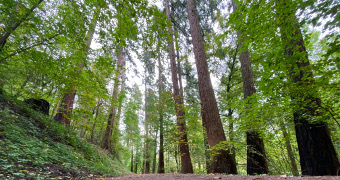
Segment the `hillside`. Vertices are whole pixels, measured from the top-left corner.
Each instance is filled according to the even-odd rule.
[[[104,152],[79,138],[72,129],[66,127],[54,121],[47,116],[37,112],[27,107],[24,102],[12,99],[3,92],[0,92],[0,179],[12,179],[23,178],[27,179],[65,178],[83,178],[95,176],[116,176],[130,173],[127,169],[116,160],[114,160]]]

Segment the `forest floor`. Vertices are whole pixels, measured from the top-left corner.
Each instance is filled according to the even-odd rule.
[[[251,176],[233,175],[229,175],[211,174],[207,175],[189,174],[133,174],[131,175],[127,175],[115,177],[107,177],[103,179],[106,180],[135,180],[139,179],[144,180],[194,180],[220,180],[218,179],[230,180],[281,180],[285,179],[290,180],[310,180],[308,179],[315,180],[339,180],[340,176],[306,176],[300,177],[302,176],[295,176],[297,177],[283,175],[279,176],[270,176],[266,175],[262,176]]]

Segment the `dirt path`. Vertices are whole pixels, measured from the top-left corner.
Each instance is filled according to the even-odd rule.
[[[310,180],[308,179],[315,180],[340,180],[340,176],[315,176],[293,177],[289,177],[284,175],[280,176],[250,176],[228,175],[221,175],[217,174],[211,175],[207,175],[187,174],[135,174],[131,175],[128,175],[116,177],[106,178],[103,179],[108,180],[138,180],[136,179],[145,180],[220,180],[218,179],[227,180],[285,180],[283,179],[292,180]]]

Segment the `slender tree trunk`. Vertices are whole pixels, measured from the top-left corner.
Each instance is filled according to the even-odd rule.
[[[156,136],[154,140],[154,152],[153,156],[154,154],[152,168],[152,173],[155,173],[156,169],[156,161],[157,157],[156,159],[157,155],[157,143],[158,133],[158,129],[157,127]]]
[[[203,109],[204,117],[203,121],[205,121],[209,144],[211,149],[216,147],[224,147],[222,148],[216,148],[219,149],[215,152],[213,152],[211,163],[211,173],[220,173],[235,174],[237,173],[236,164],[231,156],[229,147],[225,144],[226,138],[220,118],[218,109],[212,85],[204,48],[203,39],[199,23],[198,15],[196,7],[194,0],[187,0],[187,6],[188,16],[190,24],[190,28],[194,50],[197,71],[198,73],[199,91]]]
[[[293,111],[296,135],[300,157],[300,162],[302,175],[310,175],[314,176],[325,175],[339,175],[340,164],[334,147],[330,137],[330,133],[326,122],[322,121],[324,112],[320,111],[321,101],[318,95],[318,91],[313,76],[303,38],[298,21],[295,16],[295,9],[290,1],[277,1],[276,9],[278,13],[278,20],[280,28],[280,31],[285,48],[285,60],[287,64],[295,64],[289,70],[289,74],[293,84],[290,88],[290,94],[294,108]]]
[[[149,127],[148,110],[148,93],[149,93],[146,81],[145,84],[145,152],[144,167],[143,165],[144,172],[142,172],[146,174],[150,173],[150,163],[149,146],[149,137],[148,139],[149,133]]]
[[[268,167],[266,159],[265,150],[263,141],[260,137],[259,133],[256,130],[252,129],[250,124],[246,133],[247,145],[247,174],[253,175],[260,174],[268,174]],[[242,73],[243,84],[244,100],[256,93],[254,82],[253,72],[251,66],[251,62],[249,52],[247,47],[242,47],[243,43],[245,39],[241,39],[242,32],[237,32],[238,39],[240,39],[238,46],[241,50],[240,56],[240,60]],[[235,13],[237,9],[237,6],[235,2],[233,2],[233,9]],[[251,106],[250,102],[247,103]],[[251,109],[251,107],[248,108]]]
[[[170,60],[172,76],[173,88],[174,99],[177,118],[177,126],[179,133],[179,144],[180,148],[181,164],[181,173],[193,173],[193,169],[191,161],[188,142],[187,137],[186,129],[186,125],[184,117],[185,113],[184,111],[183,98],[180,94],[179,86],[178,85],[177,70],[175,56],[174,45],[172,31],[172,27],[168,25],[168,35],[170,36],[170,40],[168,40],[168,44]],[[168,21],[171,22],[170,17],[170,13],[169,0],[164,0],[164,4],[167,17]]]
[[[16,23],[11,27],[9,27],[9,30],[6,29],[7,32],[3,34],[1,38],[0,39],[0,53],[3,47],[4,49],[5,43],[6,45],[7,40],[12,33],[22,24],[22,22],[26,21],[31,13],[41,4],[43,0],[39,0],[38,3],[37,3],[31,7],[30,11],[23,16],[25,17],[23,17],[19,20],[20,21]]]
[[[120,76],[122,69],[122,64],[125,60],[124,48],[120,47],[120,55],[118,56],[117,67],[116,78],[114,83],[114,87],[112,95],[112,98],[111,111],[109,115],[107,124],[104,136],[102,142],[102,148],[108,150],[112,153],[113,148],[112,145],[111,138],[113,131],[113,129],[115,122],[117,110],[118,90],[119,86]]]
[[[124,93],[125,87],[126,69],[126,62],[124,61],[122,62],[121,77],[121,84],[119,94],[117,98],[118,104],[118,111],[116,116],[115,125],[117,128],[113,130],[118,131],[114,133],[113,134],[112,151],[114,156],[118,156],[118,153],[116,149],[119,133],[120,135],[119,128],[120,120],[122,105],[125,92]]]
[[[285,141],[285,143],[288,155],[290,162],[292,174],[295,176],[298,176],[299,174],[298,168],[297,167],[297,163],[296,165],[294,154],[292,150],[291,145],[290,139],[289,132],[287,132],[287,130],[284,124],[282,123],[284,122],[280,122],[280,127],[284,137]]]
[[[159,161],[158,168],[158,173],[165,173],[164,164],[164,137],[163,139],[164,130],[163,108],[164,105],[162,97],[163,88],[162,73],[162,65],[160,59],[160,57],[158,57],[158,65],[159,73],[158,82],[159,100],[159,105],[160,103],[159,110],[159,114],[160,132],[160,137],[159,154],[159,158],[158,163]]]
[[[70,123],[70,117],[72,113],[74,100],[77,92],[76,86],[72,85],[71,89],[69,89],[67,93],[63,96],[63,99],[58,109],[58,111],[54,118],[54,120],[61,122],[62,124],[69,125]],[[84,58],[86,58],[89,50],[90,48],[94,33],[95,33],[95,29],[100,11],[101,10],[97,10],[94,15],[91,23],[89,31],[87,36],[88,36],[87,40],[85,41],[86,47],[84,50]],[[77,74],[82,72],[83,65],[84,66],[81,62],[78,66],[78,70],[76,70]]]
[[[90,138],[90,142],[95,143],[93,142],[94,134],[94,130],[96,126],[97,120],[99,113],[99,109],[102,104],[103,103],[101,99],[98,101],[98,102],[95,114],[94,122],[91,129]]]
[[[133,150],[133,145],[131,145],[131,160],[130,171],[133,172],[133,161],[134,163],[133,158],[134,155]]]

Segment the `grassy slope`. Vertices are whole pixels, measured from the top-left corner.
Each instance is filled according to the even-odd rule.
[[[63,178],[69,178],[73,177],[84,178],[94,175],[101,176],[115,176],[129,173],[124,166],[104,153],[100,153],[97,148],[81,139],[70,129],[65,127],[49,118],[25,106],[24,102],[13,100],[1,93],[0,88],[0,179],[8,178],[10,179],[15,178],[36,179],[37,177],[43,179],[56,177]]]

